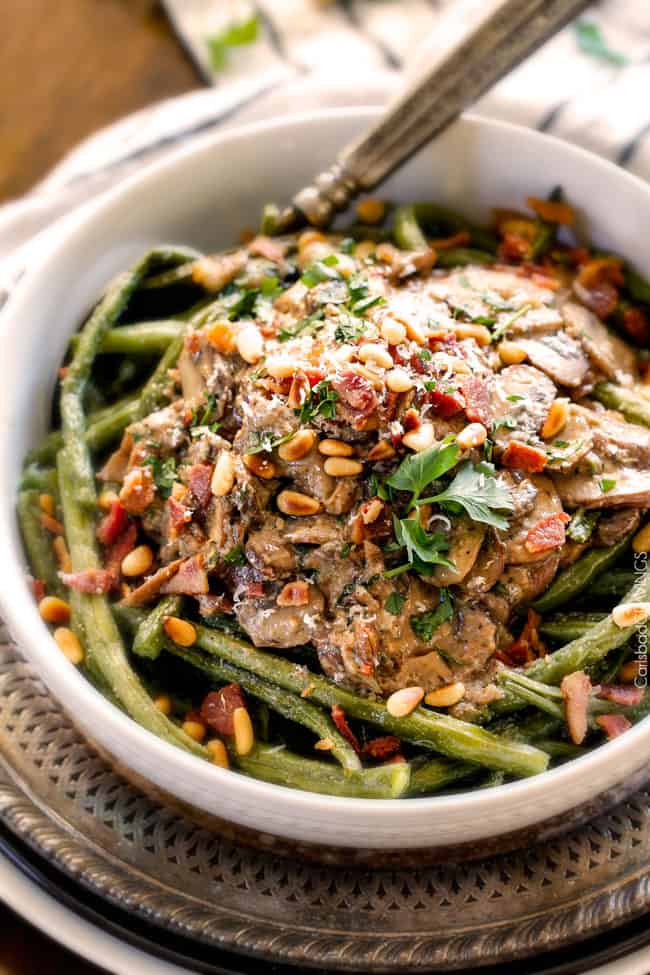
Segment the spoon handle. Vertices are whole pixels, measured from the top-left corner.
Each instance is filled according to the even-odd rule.
[[[454,18],[463,27],[455,40],[443,50],[432,54],[433,59],[399,97],[389,105],[377,123],[361,137],[343,150],[332,167],[317,176],[313,184],[297,193],[290,207],[280,218],[284,227],[301,217],[318,226],[327,226],[337,211],[344,209],[357,194],[373,188],[452,122],[482,94],[566,24],[589,4],[587,0],[479,0],[455,9]]]

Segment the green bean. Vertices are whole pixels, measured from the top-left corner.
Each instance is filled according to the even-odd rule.
[[[32,490],[23,490],[19,492],[17,507],[20,527],[23,540],[34,577],[42,581],[45,585],[47,593],[51,595],[61,595],[62,587],[58,574],[58,568],[52,547],[50,534],[43,529],[40,521],[39,492]]]
[[[469,222],[465,217],[455,211],[431,202],[417,202],[411,206],[412,214],[419,228],[426,236],[439,238],[450,236],[461,231],[467,231],[470,236],[470,246],[495,255],[498,245],[498,241],[494,234],[485,228]]]
[[[310,700],[327,707],[338,704],[351,716],[377,725],[405,740],[411,741],[452,758],[458,758],[521,776],[530,775],[545,770],[549,758],[537,748],[499,738],[479,727],[437,712],[418,708],[406,717],[393,717],[383,703],[368,700],[339,687],[323,677],[274,655],[256,650],[253,646],[202,626],[197,626],[198,646],[217,657],[221,657],[286,689],[299,694],[309,687]]]
[[[58,483],[56,471],[53,467],[41,467],[38,463],[34,463],[27,464],[22,473],[19,488],[19,490],[36,490],[42,493],[49,493],[58,498]]]
[[[330,717],[306,700],[246,670],[239,668],[226,660],[207,656],[190,649],[180,647],[168,641],[167,648],[173,654],[209,676],[215,681],[239,684],[248,692],[288,719],[306,727],[315,733],[320,740],[329,739],[332,744],[331,753],[347,771],[361,768],[360,761],[353,748],[337,729]]]
[[[628,267],[625,271],[625,286],[630,295],[636,300],[646,304],[650,304],[650,282],[637,272]]]
[[[284,746],[258,744],[250,754],[244,757],[233,755],[233,760],[241,771],[257,779],[304,791],[343,797],[360,798],[393,799],[407,794],[410,780],[410,768],[408,763],[395,763],[368,769],[346,770],[333,765],[300,756],[287,750]]]
[[[476,265],[486,265],[494,263],[494,256],[487,252],[480,250],[471,248],[457,247],[439,251],[437,255],[436,267],[445,268],[451,268],[459,266]]]
[[[623,595],[629,590],[635,579],[635,573],[631,570],[614,568],[609,571],[601,575],[593,581],[587,593],[584,594],[585,598],[593,597],[593,598],[610,596],[619,597]]]
[[[190,260],[177,266],[163,271],[154,275],[148,275],[141,281],[140,288],[143,290],[153,290],[179,284],[192,283],[192,276],[195,260]],[[196,258],[201,257],[197,251]]]
[[[90,414],[84,440],[90,450],[98,451],[107,446],[121,435],[125,427],[135,420],[140,394],[132,394],[100,410]],[[26,460],[28,464],[53,462],[57,453],[63,445],[63,434],[59,429],[50,432],[39,444],[28,453]]]
[[[412,764],[410,783],[408,792],[410,796],[429,794],[439,791],[466,777],[477,774],[478,766],[435,757],[417,765]]]
[[[569,742],[549,739],[540,739],[537,743],[539,747],[548,753],[553,759],[566,760],[577,758],[586,753],[586,749],[582,747]]]
[[[176,595],[170,595],[161,599],[154,609],[147,614],[139,625],[134,637],[132,648],[134,654],[151,659],[157,659],[165,645],[166,639],[163,628],[163,624],[165,616],[178,616],[181,612],[183,601],[181,597]]]
[[[73,590],[71,594],[72,621],[76,631],[83,636],[87,665],[91,673],[98,674],[132,718],[152,733],[199,756],[207,757],[207,751],[187,735],[157,709],[129,664],[127,656],[110,604],[105,596],[78,592]],[[59,452],[58,461],[59,480],[66,535],[74,572],[100,568],[100,562],[97,550],[94,517],[79,503],[75,480],[77,469],[65,448]]]
[[[645,426],[650,428],[650,402],[644,399],[633,389],[626,389],[609,382],[599,382],[594,388],[592,395],[607,408],[620,411],[628,421]]]
[[[400,249],[412,251],[423,251],[428,249],[429,244],[419,224],[415,211],[414,205],[405,205],[397,208],[394,215],[393,234],[395,241]]]
[[[173,319],[165,319],[118,326],[109,330],[99,348],[99,352],[105,354],[114,354],[155,356],[163,353],[171,342],[182,330],[182,321]],[[76,350],[80,341],[79,333],[75,333],[70,340],[70,346],[72,351]]]
[[[535,610],[542,613],[557,609],[584,592],[593,580],[616,562],[628,546],[631,535],[627,535],[615,544],[607,548],[589,550],[576,562],[559,573],[544,594],[532,604]]]
[[[375,243],[380,243],[389,240],[391,236],[390,232],[386,229],[376,225],[370,225],[358,223],[353,223],[343,227],[340,231],[344,237],[349,237],[357,242],[370,240]]]
[[[583,635],[596,623],[600,622],[606,615],[605,613],[576,613],[564,613],[555,617],[543,619],[537,628],[540,634],[557,642],[565,643]]]
[[[280,211],[278,206],[273,203],[268,203],[263,206],[260,230],[261,234],[269,236],[275,235],[279,230],[279,223]]]
[[[529,686],[523,685],[514,680],[508,679],[500,676],[500,681],[509,697],[519,702],[523,705],[533,706],[555,718],[560,719],[564,716],[564,709],[562,704],[558,701],[552,700],[544,694],[538,692]]]
[[[146,612],[138,607],[125,606],[121,603],[111,603],[111,609],[116,620],[121,629],[125,631],[132,638],[138,628],[143,622],[146,616]]]

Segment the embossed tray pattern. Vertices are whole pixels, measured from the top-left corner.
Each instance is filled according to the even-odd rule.
[[[255,850],[230,840],[151,798],[117,774],[81,736],[4,634],[0,641],[0,820],[43,857],[89,889],[144,920],[206,944],[282,963],[344,971],[407,972],[464,968],[521,958],[572,944],[629,921],[650,910],[650,792],[646,787],[611,811],[567,835],[517,852],[462,864],[379,870],[318,865]]]

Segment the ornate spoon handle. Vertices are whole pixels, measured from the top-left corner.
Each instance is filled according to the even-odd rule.
[[[286,228],[302,218],[317,226],[327,226],[338,210],[344,209],[355,196],[374,187],[453,121],[482,94],[587,6],[587,0],[480,0],[459,8],[468,27],[449,47],[434,56],[434,60],[386,110],[378,122],[360,138],[342,151],[333,166],[316,177],[313,184],[299,191],[293,199],[292,204],[280,217],[281,227]]]

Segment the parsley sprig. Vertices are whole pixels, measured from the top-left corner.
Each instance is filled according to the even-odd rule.
[[[509,491],[495,479],[493,465],[482,462],[476,465],[467,460],[460,466],[456,475],[449,485],[442,492],[416,502],[420,504],[436,503],[453,514],[462,510],[474,521],[483,523],[502,530],[508,529],[508,521],[500,512],[512,512],[513,504]]]
[[[327,380],[322,380],[310,390],[300,409],[295,411],[299,414],[300,420],[303,424],[309,424],[319,415],[328,419],[334,419],[336,415],[336,403],[340,397]]]
[[[445,622],[453,618],[454,612],[452,596],[446,588],[440,588],[439,593],[439,603],[436,609],[423,613],[410,616],[410,624],[413,631],[418,638],[424,642],[429,642],[438,628]]]

